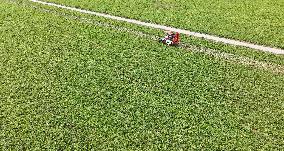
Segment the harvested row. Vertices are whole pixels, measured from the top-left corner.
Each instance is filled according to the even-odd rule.
[[[284,67],[280,65],[272,63],[263,62],[259,61],[249,58],[228,53],[222,52],[218,50],[211,49],[203,47],[198,47],[184,43],[181,43],[179,47],[193,52],[203,53],[205,54],[216,58],[228,60],[228,61],[249,66],[256,68],[264,69],[277,74],[278,73],[283,74],[284,72]],[[62,16],[69,19],[75,19],[85,23],[92,24],[97,26],[106,27],[116,30],[129,33],[134,34],[140,37],[145,37],[143,38],[151,39],[154,41],[158,41],[159,37],[159,36],[152,35],[128,28],[125,27],[117,26],[107,23],[99,22],[92,19],[87,18],[68,14],[61,12],[53,10],[45,9],[39,7],[33,6],[32,7],[36,9],[44,12],[51,13]]]

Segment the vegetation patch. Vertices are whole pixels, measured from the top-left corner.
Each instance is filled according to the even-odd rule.
[[[281,150],[283,146],[283,133],[284,89],[283,74],[274,74],[265,70],[245,66],[218,59],[199,53],[193,53],[173,47],[168,47],[135,35],[86,23],[4,1],[0,6],[0,102],[0,145],[2,149],[19,150],[41,150],[45,149],[56,150],[73,150],[77,149],[114,150],[122,149],[129,150],[188,150],[192,149],[203,150]]]

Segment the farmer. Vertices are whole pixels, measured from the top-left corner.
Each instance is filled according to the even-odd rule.
[[[165,38],[172,41],[173,40],[175,36],[174,32],[170,31],[166,31],[166,35],[167,34]]]

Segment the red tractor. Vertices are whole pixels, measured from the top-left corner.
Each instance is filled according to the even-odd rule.
[[[163,43],[164,44],[168,45],[169,46],[177,46],[179,44],[180,40],[179,33],[177,32],[175,33],[171,31],[167,31],[166,34],[167,34],[163,39],[162,37],[159,41]]]

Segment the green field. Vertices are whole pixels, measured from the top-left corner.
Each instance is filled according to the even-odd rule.
[[[62,16],[31,7],[33,3],[18,3],[2,0],[0,4],[0,115],[0,149],[7,150],[80,150],[86,149],[103,150],[274,150],[281,150],[284,146],[284,103],[284,73],[275,73],[271,70],[250,66],[200,53],[173,47],[170,48],[151,40],[136,35]],[[256,57],[255,61],[265,61],[283,65],[282,56],[253,52],[249,52],[250,57],[261,55],[266,57]],[[192,43],[221,49],[225,47],[194,39]],[[141,27],[125,25],[125,27],[137,30]],[[102,20],[104,19],[88,16],[93,20]],[[141,29],[142,31],[150,33],[152,29]],[[111,25],[121,24],[105,20]],[[240,50],[239,55],[250,50]],[[226,49],[242,49],[227,47]]]
[[[54,2],[70,6],[73,6],[85,9],[94,10],[99,12],[103,12],[115,15],[121,16],[172,26],[199,32],[212,34],[230,38],[242,40],[254,43],[284,48],[284,5],[283,0],[222,0],[217,1],[211,0],[150,0],[130,0],[126,1],[122,0],[46,0],[44,1]]]

